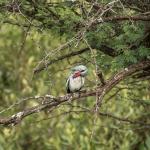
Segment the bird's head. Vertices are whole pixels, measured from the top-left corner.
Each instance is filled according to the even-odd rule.
[[[86,66],[82,65],[77,65],[79,66],[74,66],[76,67],[72,68],[72,72],[74,75],[74,77],[76,77],[80,76],[85,77],[87,74],[88,70]]]

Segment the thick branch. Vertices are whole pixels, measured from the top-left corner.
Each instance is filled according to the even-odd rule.
[[[96,89],[93,89],[88,91],[84,93],[76,93],[69,95],[68,94],[66,95],[55,98],[50,96],[51,97],[46,96],[47,102],[43,104],[27,109],[24,110],[7,118],[0,118],[0,124],[7,125],[14,124],[14,125],[21,121],[24,118],[34,113],[37,113],[48,108],[48,109],[52,109],[52,108],[62,104],[67,101],[69,100],[72,101],[76,100],[80,100],[80,98],[84,98],[92,96],[95,96],[97,92],[100,97],[101,95],[101,98],[98,104],[101,104],[102,101],[104,96],[115,86],[121,81],[125,79],[127,77],[131,75],[136,72],[140,71],[149,67],[150,67],[150,60],[145,61],[141,62],[140,62],[136,64],[132,65],[127,68],[124,69],[110,78],[106,83],[104,86],[100,86]]]

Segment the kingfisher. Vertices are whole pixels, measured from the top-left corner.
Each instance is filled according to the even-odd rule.
[[[75,66],[74,69],[73,67],[71,73],[67,80],[66,85],[67,94],[68,93],[72,93],[80,91],[81,89],[84,85],[85,80],[85,76],[87,75],[88,70],[86,66],[82,65],[77,65],[79,66]]]

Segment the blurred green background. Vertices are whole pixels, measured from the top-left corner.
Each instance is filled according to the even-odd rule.
[[[79,1],[76,3],[69,1],[50,1],[46,0],[38,1],[8,1],[0,1],[1,10],[0,11],[0,103],[0,117],[9,116],[26,108],[38,105],[40,101],[31,100],[25,101],[4,112],[1,112],[18,101],[26,97],[32,96],[49,94],[58,96],[66,94],[65,84],[71,68],[78,64],[83,64],[88,67],[89,73],[86,82],[85,89],[91,89],[96,86],[95,66],[93,63],[93,57],[96,58],[97,64],[103,72],[105,79],[106,79],[123,68],[140,61],[141,60],[150,58],[150,48],[144,42],[138,46],[136,52],[130,50],[131,43],[138,43],[139,39],[145,35],[145,22],[136,22],[128,21],[116,23],[107,23],[101,24],[94,28],[86,32],[86,38],[89,43],[94,49],[94,56],[88,51],[84,53],[58,62],[51,65],[45,70],[34,75],[33,70],[42,59],[49,53],[48,61],[52,60],[59,57],[86,47],[86,44],[82,41],[77,45],[77,41],[73,42],[64,49],[56,51],[55,49],[69,40],[76,34],[79,29],[73,29],[74,25],[83,21],[87,18],[83,14],[80,16],[74,13],[74,10],[80,14],[80,10],[77,4],[83,4],[81,5],[89,11],[88,1]],[[63,112],[81,110],[76,106],[86,107],[90,109],[95,103],[95,97],[89,97],[84,100],[71,102],[72,106],[68,102],[60,106],[51,112],[45,111],[28,116],[19,124],[15,126],[9,127],[0,126],[0,150],[32,150],[36,149],[41,150],[122,150],[150,150],[150,127],[123,122],[106,116],[98,116],[95,114],[81,113],[66,113],[62,115],[57,115]],[[150,121],[150,85],[149,80],[138,78],[128,78],[112,89],[104,99],[100,112],[110,113],[121,118],[130,118],[128,119],[149,123]],[[117,53],[122,53],[114,57],[108,56],[98,49],[103,44],[108,45],[117,50]],[[120,15],[136,15],[137,11],[126,8],[122,10],[115,10]],[[35,14],[31,15],[29,13],[36,7]],[[17,5],[19,5],[21,13],[15,10]],[[108,1],[97,1],[106,5]],[[52,13],[56,13],[60,18],[59,22],[57,17]],[[50,5],[52,3],[56,3],[56,6]],[[106,16],[113,15],[108,13]],[[90,14],[94,13],[94,9]]]

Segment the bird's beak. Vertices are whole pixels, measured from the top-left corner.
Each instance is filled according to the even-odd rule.
[[[77,72],[75,72],[73,76],[73,78],[75,78],[81,76],[81,72],[79,71]]]

